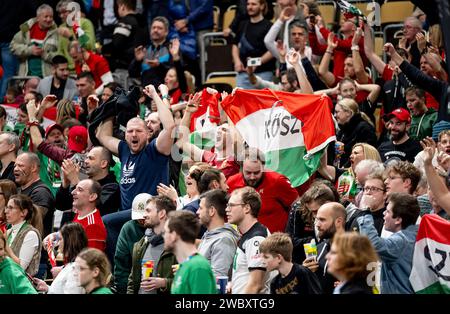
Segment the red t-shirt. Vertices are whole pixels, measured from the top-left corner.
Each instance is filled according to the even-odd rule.
[[[88,247],[95,248],[105,251],[106,245],[106,237],[107,233],[104,225],[99,211],[96,208],[94,211],[87,215],[81,218],[79,217],[78,212],[72,222],[78,223],[82,225],[86,233],[88,241]]]
[[[85,60],[86,63],[89,67],[94,78],[95,82],[95,88],[98,88],[102,83],[101,77],[110,71],[109,65],[106,59],[99,55],[90,52],[90,54],[87,60]],[[75,66],[75,70],[78,76],[82,71],[82,64],[76,63]]]
[[[233,175],[239,173],[240,167],[233,156],[230,156],[225,159],[221,160],[218,159],[217,154],[210,151],[205,150],[202,156],[202,161],[208,163],[209,165],[214,167],[222,171],[227,179]]]
[[[30,40],[41,41],[43,41],[47,35],[48,29],[44,30],[43,30],[39,27],[38,23],[35,23],[30,29]]]
[[[297,189],[293,188],[289,180],[285,176],[273,171],[265,171],[262,182],[255,188],[261,197],[262,205],[258,217],[258,221],[269,229],[271,233],[279,231],[284,233],[288,217],[289,212],[293,203],[298,197]],[[226,180],[229,187],[229,193],[235,190],[246,186],[242,173],[239,173]]]

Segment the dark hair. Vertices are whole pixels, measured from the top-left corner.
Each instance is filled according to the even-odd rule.
[[[255,218],[257,218],[261,207],[261,198],[259,194],[254,188],[247,186],[233,191],[233,194],[239,193],[241,197],[241,202],[245,205],[249,205],[251,210],[251,215]]]
[[[23,112],[27,114],[28,114],[27,108],[27,104],[26,103],[22,103],[19,105],[19,109]]]
[[[16,194],[17,192],[17,188],[16,184],[12,181],[8,179],[4,179],[0,180],[0,188],[2,192],[5,199],[5,203],[7,204],[11,196]]]
[[[148,199],[147,203],[153,202],[156,206],[157,211],[165,210],[167,215],[171,212],[176,210],[176,206],[173,200],[166,196],[162,195],[158,195]]]
[[[99,148],[100,150],[100,158],[101,160],[105,160],[108,162],[108,166],[110,167],[115,165],[115,161],[113,160],[112,153],[107,149],[103,146],[95,146],[90,149]]]
[[[7,117],[7,113],[4,107],[2,106],[0,106],[0,118]]]
[[[82,250],[88,246],[88,241],[86,233],[83,227],[78,223],[70,222],[66,224],[61,228],[61,234],[63,241],[63,249],[64,263],[69,263],[74,261],[76,257]]]
[[[84,260],[90,269],[93,270],[96,266],[99,270],[99,274],[96,279],[99,284],[103,287],[107,285],[111,272],[111,267],[108,259],[104,252],[100,251],[99,249],[93,248],[86,248],[78,254],[77,258],[78,257]]]
[[[18,206],[21,211],[27,210],[27,214],[24,219],[29,223],[35,228],[42,234],[43,230],[42,216],[43,216],[38,207],[35,207],[31,198],[23,194],[15,194],[10,197],[10,201],[12,200],[15,205]]]
[[[416,86],[409,86],[405,91],[405,95],[407,95],[411,93],[415,95],[419,98],[423,99],[425,101],[426,96],[425,95],[425,91],[422,89]]]
[[[415,224],[420,213],[420,208],[416,197],[406,193],[391,193],[388,200],[392,203],[392,218],[397,218],[398,217],[402,219],[401,225],[403,230],[404,229],[411,225]]]
[[[196,215],[192,212],[183,210],[184,211],[172,211],[169,215],[168,228],[170,232],[175,231],[180,237],[182,241],[189,243],[194,244],[200,229],[200,224],[198,219]]]
[[[105,87],[103,88],[106,88],[111,89],[113,92],[114,93],[117,87],[118,88],[122,88],[122,87],[119,83],[115,82],[110,82],[103,86]]]
[[[208,191],[201,195],[200,196],[200,200],[205,198],[205,203],[207,207],[214,207],[216,210],[219,217],[224,218],[225,218],[226,213],[227,201],[227,194],[224,190],[217,189],[215,190]]]
[[[244,156],[243,160],[258,161],[260,161],[262,165],[265,165],[265,154],[260,150],[256,148],[251,147],[247,147],[244,152]]]
[[[130,10],[136,10],[137,2],[136,0],[117,0],[117,5],[124,5]]]
[[[2,193],[5,200],[5,206],[6,206],[11,196],[17,193],[17,189],[16,184],[12,181],[7,179],[3,179],[1,180],[0,181],[0,188]],[[4,208],[0,210],[0,220],[5,221],[6,221],[6,217],[5,213]]]
[[[69,128],[69,129],[74,126],[79,126],[83,124],[78,120],[74,118],[70,118],[66,120],[61,124],[64,129]]]
[[[199,181],[198,182],[198,189],[200,194],[202,194],[209,190],[210,190],[210,184],[214,181],[220,182],[222,172],[219,170],[214,168],[210,168],[210,169],[205,170],[201,176]]]
[[[101,195],[102,187],[98,181],[91,179],[85,179],[88,180],[92,183],[89,189],[89,190],[91,194],[96,194],[97,196],[96,202],[96,206],[100,206],[99,205],[101,201]]]
[[[67,64],[68,62],[67,58],[62,55],[57,55],[52,58],[52,65],[56,67],[57,66],[61,64]]]
[[[82,72],[78,75],[77,79],[85,78],[89,81],[93,83],[95,82],[94,77],[92,73],[93,72]]]

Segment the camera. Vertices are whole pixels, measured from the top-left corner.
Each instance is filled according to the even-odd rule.
[[[261,58],[259,57],[257,58],[249,58],[247,61],[247,66],[260,66],[261,64]]]

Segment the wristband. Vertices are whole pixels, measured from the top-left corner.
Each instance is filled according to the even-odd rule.
[[[355,45],[357,46],[352,46],[351,49],[352,51],[356,50],[357,51],[361,50],[359,48],[359,46]]]
[[[333,51],[327,50],[324,52],[327,53],[333,54]]]
[[[40,125],[39,121],[35,120],[33,120],[26,123],[27,127],[35,126],[39,126]]]
[[[161,99],[162,97],[163,101],[165,99],[170,100],[170,97],[167,93],[166,95],[162,95]]]

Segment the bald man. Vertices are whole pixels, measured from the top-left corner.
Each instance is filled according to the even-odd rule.
[[[317,235],[320,240],[317,249],[318,254],[316,258],[308,258],[303,262],[303,266],[307,267],[316,274],[321,284],[324,294],[332,294],[334,289],[335,283],[338,279],[327,273],[326,269],[327,267],[326,256],[330,249],[331,245],[330,241],[336,233],[345,232],[346,212],[345,208],[342,204],[335,202],[330,202],[322,205],[319,209],[316,216],[315,223],[317,231]]]

